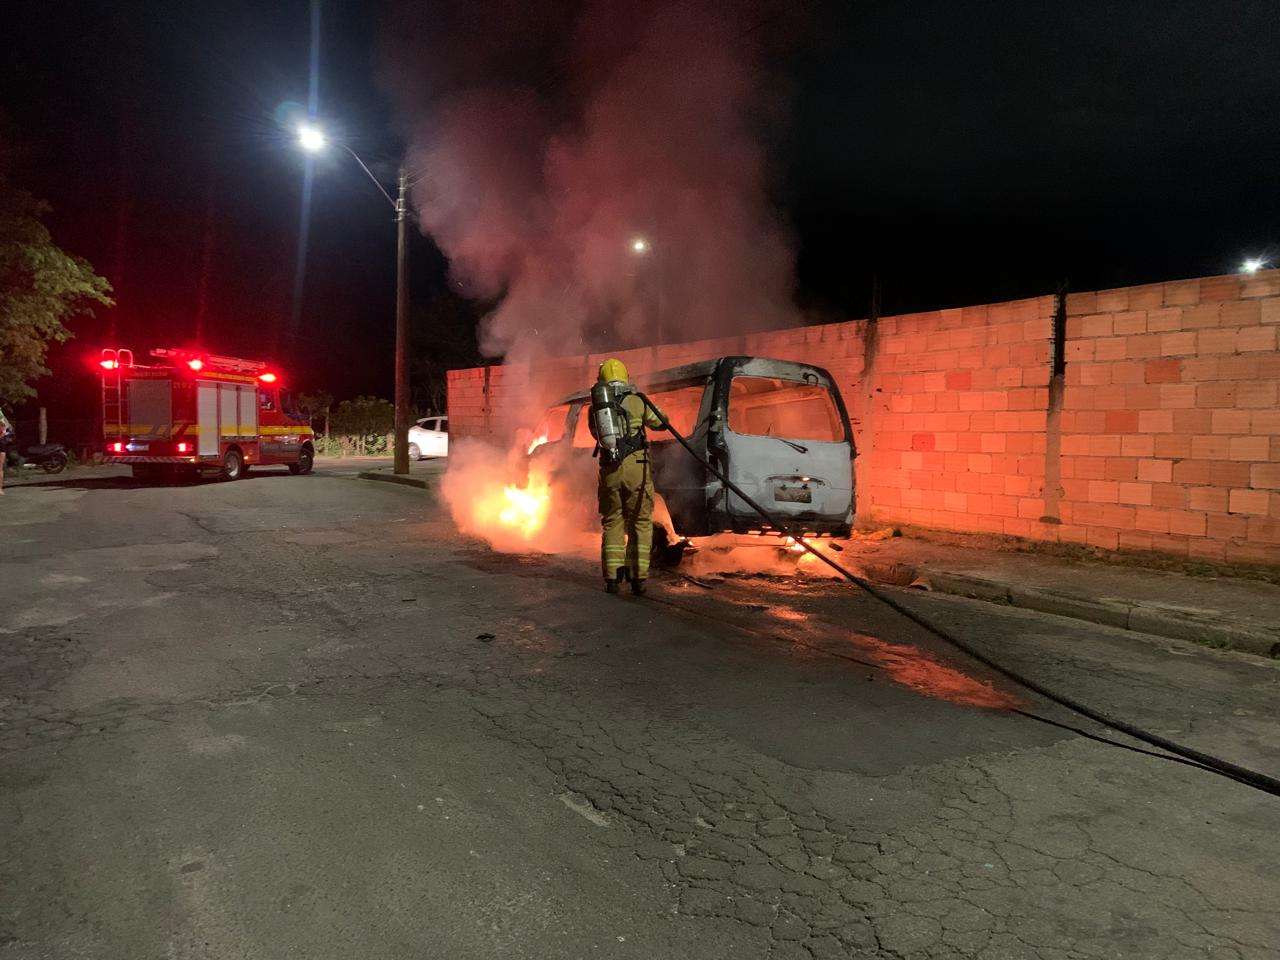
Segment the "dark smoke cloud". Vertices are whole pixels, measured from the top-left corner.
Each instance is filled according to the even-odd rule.
[[[795,320],[791,299],[793,258],[788,232],[768,201],[768,172],[762,132],[775,129],[782,97],[773,64],[786,18],[759,5],[719,0],[654,3],[585,2],[577,4],[403,3],[388,28],[385,80],[399,99],[408,123],[409,167],[420,175],[412,195],[421,226],[449,256],[453,279],[471,295],[503,297],[480,331],[483,351],[515,359],[656,342],[677,341],[784,325]],[[651,245],[643,256],[630,249],[637,236]]]

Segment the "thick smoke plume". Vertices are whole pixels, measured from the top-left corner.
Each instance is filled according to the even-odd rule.
[[[512,5],[488,2],[422,3],[401,4],[388,29],[385,77],[408,119],[409,167],[417,177],[411,197],[421,226],[450,258],[452,279],[470,295],[502,298],[480,331],[483,352],[513,360],[665,341],[672,342],[785,325],[795,320],[791,302],[793,263],[789,234],[768,201],[768,172],[762,131],[776,130],[779,82],[769,68],[784,21],[761,5],[725,0],[672,0],[647,4],[604,2]]]

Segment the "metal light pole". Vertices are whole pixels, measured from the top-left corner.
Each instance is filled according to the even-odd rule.
[[[355,160],[394,209],[397,232],[397,269],[396,288],[394,418],[394,474],[406,475],[410,472],[408,449],[409,409],[409,381],[408,358],[409,324],[408,307],[408,238],[407,225],[408,201],[407,197],[408,175],[403,163],[399,169],[397,198],[393,199],[369,168],[350,146],[339,141],[339,145]],[[319,152],[328,145],[328,139],[320,128],[312,124],[304,124],[298,128],[298,143],[308,152]]]
[[[407,172],[402,164],[398,176],[398,192],[396,204],[397,240],[397,275],[395,349],[395,420],[394,473],[406,475],[410,472],[408,447],[409,405],[408,338],[409,334],[408,295]]]

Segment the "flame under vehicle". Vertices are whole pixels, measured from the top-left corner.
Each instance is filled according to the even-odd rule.
[[[855,511],[854,470],[855,445],[843,399],[831,375],[821,368],[797,362],[742,356],[729,356],[668,369],[637,378],[637,388],[647,395],[696,450],[754,499],[807,535],[849,536]],[[655,489],[666,511],[673,534],[682,537],[764,532],[760,517],[664,431],[649,431]],[[588,389],[565,397],[549,410],[533,434],[529,449],[530,461],[549,462],[552,475],[564,483],[582,485],[577,500],[594,501],[593,441],[588,425],[592,393]]]
[[[102,383],[102,414],[106,461],[131,465],[135,478],[152,480],[164,475],[217,475],[227,480],[239,479],[249,466],[285,465],[293,475],[310,473],[314,460],[314,435],[308,419],[294,410],[278,375],[266,363],[172,349],[152,349],[153,364],[137,364],[130,349],[103,349],[99,365]]]

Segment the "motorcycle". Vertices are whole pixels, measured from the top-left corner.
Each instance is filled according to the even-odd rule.
[[[38,468],[49,474],[59,474],[68,464],[68,454],[62,444],[50,443],[34,445],[28,448],[25,453],[20,455],[16,449],[9,450],[7,456],[10,463],[17,467]]]

